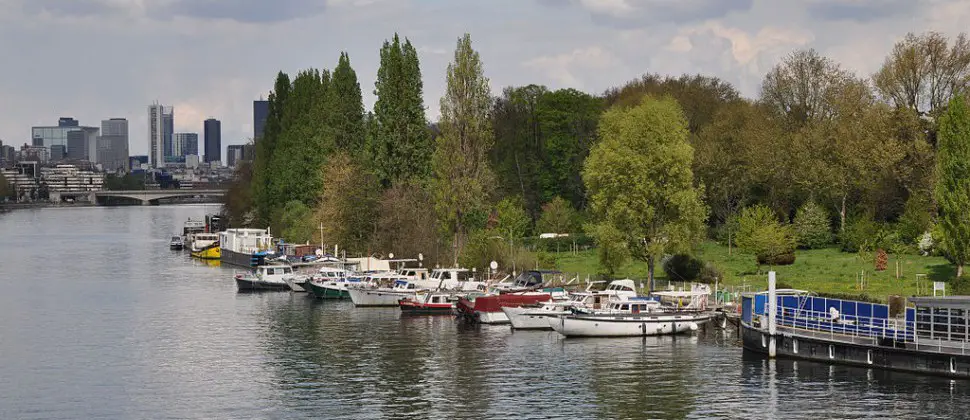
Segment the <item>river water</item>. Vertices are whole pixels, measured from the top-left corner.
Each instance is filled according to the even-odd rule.
[[[802,362],[769,361],[742,352],[734,331],[705,328],[693,336],[620,339],[562,339],[553,332],[512,332],[507,326],[464,326],[448,316],[402,316],[397,308],[354,308],[350,302],[325,302],[287,292],[240,294],[235,290],[232,268],[204,265],[168,248],[168,239],[188,217],[198,218],[215,206],[164,206],[36,209],[0,214],[0,419],[120,418],[125,419],[202,418],[612,418],[964,418],[970,408],[970,382]]]

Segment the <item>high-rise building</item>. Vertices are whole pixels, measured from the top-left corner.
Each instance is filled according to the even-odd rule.
[[[99,131],[98,127],[81,126],[76,119],[69,117],[60,117],[57,126],[36,126],[31,128],[31,145],[37,147],[45,147],[49,149],[54,145],[64,145],[66,149],[70,149],[68,142],[68,132],[75,131],[82,131],[85,138],[83,157],[78,158],[95,162],[97,157],[91,153],[96,141]]]
[[[228,145],[227,148],[227,165],[230,167],[235,167],[240,161],[246,160],[245,151],[245,145]]]
[[[66,159],[73,160],[88,160],[88,139],[83,130],[75,129],[67,132],[67,152]]]
[[[198,133],[175,133],[173,143],[175,149],[173,155],[176,156],[181,157],[183,161],[186,156],[191,155],[198,155]]]
[[[59,161],[64,160],[67,154],[65,145],[52,145],[50,148],[50,157],[51,161]]]
[[[165,166],[166,156],[171,156],[173,151],[173,142],[174,120],[173,107],[160,105],[156,103],[148,107],[149,119],[149,150],[150,166],[156,168]]]
[[[128,121],[124,118],[113,118],[101,121],[101,136],[98,136],[97,143],[97,162],[101,164],[103,169],[107,171],[118,172],[125,172],[129,171],[129,142]]]
[[[209,163],[214,162],[221,163],[221,121],[211,118],[204,121],[204,147],[205,149],[204,162]]]
[[[269,102],[261,99],[253,101],[253,142],[262,137],[265,127],[265,123],[268,116],[269,108],[268,110]]]

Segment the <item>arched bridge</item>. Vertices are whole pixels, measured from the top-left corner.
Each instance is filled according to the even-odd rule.
[[[97,203],[102,198],[122,198],[139,201],[144,205],[158,204],[158,200],[164,199],[184,197],[188,198],[195,197],[222,197],[226,195],[227,190],[221,189],[160,189],[158,190],[134,190],[100,191],[90,192],[89,200],[93,203]]]

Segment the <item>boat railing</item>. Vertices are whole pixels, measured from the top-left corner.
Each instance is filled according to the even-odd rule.
[[[913,332],[916,331],[914,323],[903,319],[878,317],[833,314],[829,312],[816,311],[805,309],[779,307],[776,314],[776,321],[777,325],[794,329],[811,336],[818,338],[824,338],[835,341],[848,341],[857,342],[861,340],[872,341],[874,344],[883,339],[891,339],[896,342],[910,342],[915,343],[916,339]]]

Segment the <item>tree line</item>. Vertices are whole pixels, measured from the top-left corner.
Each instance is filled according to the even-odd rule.
[[[585,234],[596,241],[603,273],[609,275],[629,257],[647,261],[652,279],[655,263],[666,255],[689,253],[698,242],[709,237],[760,255],[767,264],[797,247],[841,246],[846,250],[873,249],[939,251],[961,266],[967,259],[955,227],[965,224],[949,219],[963,203],[965,185],[949,181],[965,167],[948,163],[967,141],[959,98],[970,83],[970,43],[963,34],[953,39],[934,32],[908,35],[896,44],[875,75],[857,75],[813,50],[793,51],[766,74],[758,98],[744,98],[730,83],[705,75],[665,76],[650,74],[599,94],[534,85],[506,88],[493,98],[483,62],[467,34],[458,40],[436,124],[426,119],[419,57],[411,42],[396,35],[381,46],[373,111],[364,111],[360,84],[345,52],[333,70],[308,69],[291,78],[280,72],[273,89],[265,132],[255,143],[255,160],[239,168],[224,210],[233,225],[270,226],[290,242],[339,244],[350,252],[428,256],[431,261],[484,268],[494,258],[504,266],[548,263],[545,253],[523,248],[526,238],[543,232]]]

